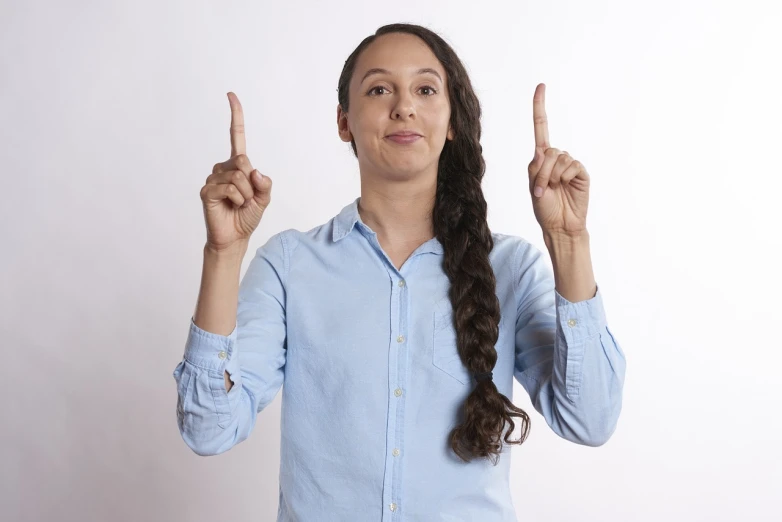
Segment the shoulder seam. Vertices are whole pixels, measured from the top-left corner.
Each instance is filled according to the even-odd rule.
[[[287,246],[288,244],[286,235],[287,231],[282,231],[278,236],[282,248],[283,268],[283,273],[282,282],[284,287],[287,287],[287,282],[289,267],[289,251]]]

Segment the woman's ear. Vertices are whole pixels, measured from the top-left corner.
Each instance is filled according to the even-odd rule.
[[[341,140],[345,142],[349,142],[353,139],[348,125],[347,118],[347,114],[342,110],[341,105],[338,105],[337,110],[337,117],[338,129],[339,135]]]
[[[454,134],[453,130],[449,125],[449,129],[447,135],[447,139],[449,140],[453,140],[454,138]]]

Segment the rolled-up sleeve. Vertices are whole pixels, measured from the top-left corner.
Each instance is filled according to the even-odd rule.
[[[556,291],[553,274],[545,259],[542,251],[528,242],[523,242],[517,251],[515,284],[517,307],[515,343],[515,377],[528,393],[536,410],[543,415],[547,423],[556,434],[569,441],[589,446],[599,446],[607,442],[615,431],[622,406],[622,396],[626,365],[625,355],[608,327],[599,285],[595,296],[587,300],[574,303],[568,301]]]
[[[176,412],[179,431],[186,444],[198,455],[216,455],[224,452],[247,438],[254,427],[258,414],[273,400],[283,383],[286,357],[285,284],[288,262],[285,234],[281,232],[273,236],[257,250],[240,284],[236,325],[227,337],[202,330],[190,319],[189,330],[182,359],[173,371],[178,393]],[[224,376],[226,371],[233,383],[230,391],[226,391]]]

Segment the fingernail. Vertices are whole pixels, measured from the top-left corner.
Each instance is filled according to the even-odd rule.
[[[538,187],[535,188],[534,192],[535,196],[539,197],[541,196],[543,192],[543,188],[538,186]]]
[[[254,175],[255,178],[258,183],[262,182],[262,176],[259,171],[255,170]]]

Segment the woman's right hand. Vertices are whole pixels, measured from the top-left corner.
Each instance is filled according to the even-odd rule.
[[[228,97],[232,113],[230,130],[231,144],[231,156],[227,161],[215,164],[200,193],[202,201],[207,230],[207,247],[215,251],[225,250],[243,241],[248,241],[251,234],[257,227],[270,201],[272,183],[270,178],[263,176],[253,168],[246,153],[244,120],[241,104],[234,93],[229,92]]]

